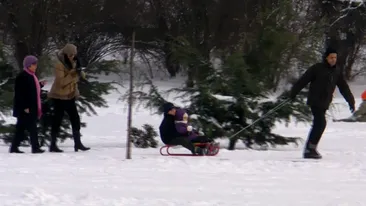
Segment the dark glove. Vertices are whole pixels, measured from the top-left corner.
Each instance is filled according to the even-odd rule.
[[[350,108],[351,113],[354,113],[355,109],[355,106],[353,105],[349,105],[349,110]]]

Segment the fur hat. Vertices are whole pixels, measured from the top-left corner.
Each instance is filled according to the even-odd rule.
[[[69,43],[67,44],[66,44],[62,50],[62,53],[67,55],[69,56],[73,55],[77,55],[77,47],[74,45]]]

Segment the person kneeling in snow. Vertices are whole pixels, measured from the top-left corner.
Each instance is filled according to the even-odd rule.
[[[361,94],[362,102],[359,107],[358,110],[353,113],[351,117],[343,119],[336,119],[332,121],[337,122],[366,122],[366,90]]]
[[[160,135],[162,140],[164,144],[171,145],[180,145],[186,148],[192,152],[192,154],[202,154],[202,149],[194,146],[194,143],[200,143],[213,142],[207,138],[203,136],[199,136],[197,132],[193,131],[193,127],[188,125],[188,116],[187,112],[183,109],[174,106],[172,103],[168,102],[163,105],[164,114],[164,118],[159,128]]]

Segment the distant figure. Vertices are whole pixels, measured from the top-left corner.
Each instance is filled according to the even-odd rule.
[[[343,119],[335,119],[332,121],[337,122],[366,122],[366,90],[361,94],[362,102],[359,107],[358,110],[353,113],[351,117]]]
[[[91,149],[84,146],[81,141],[80,126],[80,117],[77,108],[76,103],[76,99],[80,96],[78,88],[78,82],[80,78],[85,79],[85,73],[81,69],[79,61],[77,61],[77,47],[72,44],[67,44],[57,55],[58,60],[55,66],[54,73],[55,79],[48,96],[52,100],[54,108],[54,116],[52,117],[51,144],[49,150],[51,152],[63,152],[63,150],[59,149],[56,143],[57,138],[64,115],[65,111],[68,115],[71,123],[74,142],[74,149],[76,153],[79,150],[85,151]]]
[[[319,143],[326,126],[326,111],[328,110],[333,98],[333,94],[336,86],[338,87],[340,92],[347,102],[348,102],[350,110],[353,113],[355,109],[355,102],[353,94],[352,94],[346,81],[343,76],[342,71],[336,64],[337,60],[337,51],[329,48],[325,51],[323,62],[311,66],[292,87],[290,98],[294,99],[299,92],[310,83],[310,86],[307,99],[307,103],[310,107],[313,115],[313,123],[304,151],[303,157],[308,158],[321,159],[322,157],[317,150],[317,147]]]
[[[192,126],[188,125],[188,114],[183,109],[176,107],[172,103],[168,102],[163,105],[164,115],[164,119],[163,119],[159,128],[161,139],[164,144],[171,145],[180,145],[190,150],[192,154],[202,154],[201,148],[195,147],[193,143],[201,143],[212,142],[207,138],[202,136],[198,136],[197,132],[193,131]]]
[[[41,101],[41,88],[47,83],[44,81],[40,82],[35,74],[37,69],[38,59],[34,56],[26,56],[23,62],[24,70],[17,75],[15,82],[14,95],[13,116],[17,118],[15,136],[13,139],[10,149],[9,153],[25,153],[19,150],[20,143],[25,139],[25,130],[29,131],[32,153],[41,153],[45,152],[40,147],[38,139],[37,122],[41,118],[42,114]]]

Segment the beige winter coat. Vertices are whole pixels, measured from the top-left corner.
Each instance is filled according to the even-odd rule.
[[[66,67],[64,56],[64,55],[61,50],[57,55],[58,60],[56,62],[54,70],[54,78],[55,76],[54,82],[48,95],[49,98],[65,100],[68,100],[79,97],[80,95],[77,84],[79,80],[79,74],[78,76],[75,66],[76,68],[76,64],[74,61],[72,64],[73,68],[70,69]]]

